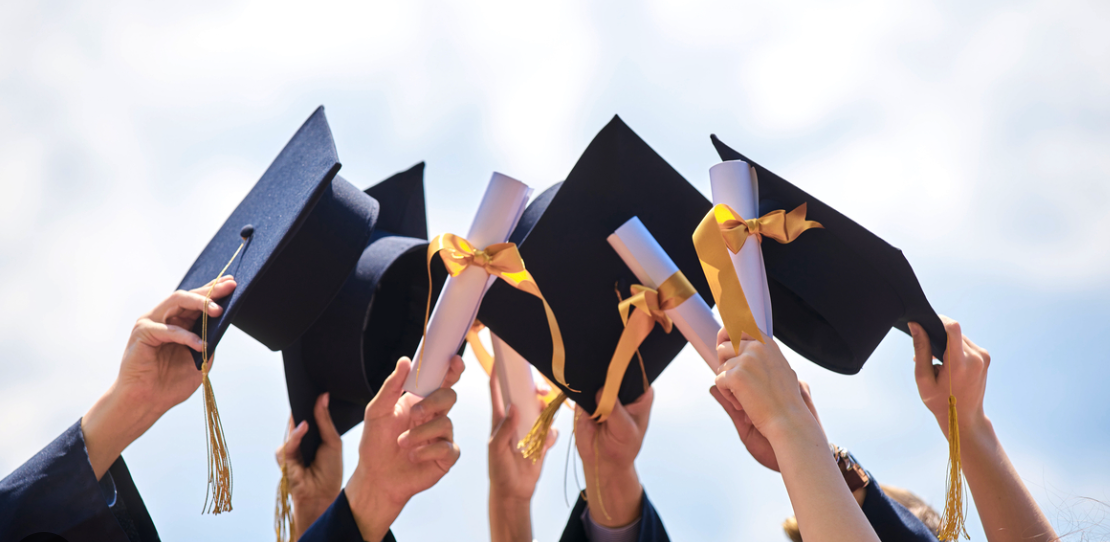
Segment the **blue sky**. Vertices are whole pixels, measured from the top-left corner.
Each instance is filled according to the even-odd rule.
[[[524,5],[511,2],[318,2],[311,5],[237,0],[168,5],[121,1],[99,6],[70,2],[5,2],[0,9],[0,358],[0,472],[9,472],[76,420],[112,382],[133,319],[165,296],[296,128],[318,104],[326,105],[347,179],[363,187],[425,159],[431,233],[465,231],[491,172],[500,171],[542,189],[563,178],[593,135],[617,113],[696,187],[708,194],[708,168],[716,162],[711,132],[905,250],[935,308],[962,321],[966,333],[993,353],[986,408],[1018,469],[1061,533],[1107,515],[1080,497],[1110,501],[1110,407],[1105,395],[1110,358],[1101,343],[1110,331],[1110,139],[1110,6],[1085,1],[957,2],[734,3],[702,0]],[[202,407],[199,394],[173,410],[124,453],[164,540],[269,538],[278,472],[272,458],[289,412],[280,358],[235,329],[226,336],[213,377],[235,467],[234,513],[201,517],[205,477]],[[659,379],[652,421],[637,467],[674,540],[783,539],[778,525],[791,511],[780,479],[751,460],[708,391],[712,375],[688,348]],[[794,367],[810,382],[830,439],[854,452],[879,480],[913,489],[933,503],[942,502],[947,449],[942,434],[916,396],[909,339],[895,330],[856,377],[835,376],[794,355]],[[439,485],[412,501],[394,527],[402,539],[486,539],[486,444],[490,414],[484,374],[474,364],[459,383],[460,401],[453,414],[463,459]],[[533,517],[538,540],[556,540],[569,513],[564,500],[565,439],[559,440],[536,492]],[[345,438],[348,475],[356,463],[357,428]],[[972,539],[984,539],[977,519],[971,520]],[[569,435],[569,415],[556,422]]]

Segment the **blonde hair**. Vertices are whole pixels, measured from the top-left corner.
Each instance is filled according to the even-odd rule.
[[[922,499],[908,490],[898,487],[880,484],[881,490],[892,499],[903,506],[921,521],[929,530],[935,534],[939,532],[941,518],[937,512]],[[795,515],[784,520],[783,529],[792,542],[803,542],[800,531]]]

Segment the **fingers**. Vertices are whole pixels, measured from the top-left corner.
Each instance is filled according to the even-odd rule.
[[[299,447],[308,429],[307,421],[303,421],[290,432],[289,437],[278,449],[275,455],[279,466],[282,464],[282,461],[299,464],[301,460]]]
[[[643,394],[632,403],[624,407],[638,428],[643,431],[647,428],[654,397],[654,391],[653,387],[649,387],[645,393]]]
[[[324,393],[319,396],[314,407],[314,415],[323,444],[342,448],[342,441],[330,415],[329,405],[330,401],[330,393]]]
[[[152,314],[152,319],[162,323],[179,316],[194,318],[204,310],[211,317],[216,317],[223,313],[223,308],[203,294],[192,291],[179,290],[174,292],[160,305],[159,309]]]
[[[742,412],[730,401],[726,397],[717,386],[712,386],[709,391],[712,396],[716,400],[729,416],[736,423]]]
[[[958,349],[962,349],[963,341],[962,331],[959,322],[942,315],[940,317],[948,337],[946,352],[948,359],[944,360],[945,362],[954,361],[956,356],[962,357],[962,350],[954,350],[953,346]]]
[[[168,325],[144,318],[137,323],[133,333],[140,341],[149,346],[155,347],[168,343],[176,343],[198,351],[202,349],[203,343],[199,336],[187,330],[175,325]]]
[[[451,358],[448,370],[441,385],[441,388],[451,388],[458,382],[465,367],[461,357],[456,355]]]
[[[436,440],[453,440],[453,425],[450,419],[445,416],[441,416],[435,418],[428,422],[406,431],[401,434],[398,438],[398,444],[401,448],[408,449],[413,449]]]
[[[388,376],[375,396],[368,405],[365,412],[365,420],[373,418],[388,415],[392,413],[397,402],[404,393],[403,387],[406,379],[412,368],[411,360],[407,357],[403,357],[398,360],[395,370]]]
[[[732,388],[731,370],[737,365],[740,358],[734,358],[725,365],[721,365],[721,370],[715,378],[715,387],[719,390],[721,394],[732,406],[735,410],[739,411],[743,410],[742,404],[736,396]]]
[[[936,374],[933,368],[932,361],[933,357],[929,339],[927,334],[921,326],[915,322],[909,322],[908,327],[911,333],[914,348],[915,378],[919,387],[924,386],[932,386],[936,384]]]
[[[409,453],[410,460],[417,463],[432,461],[437,462],[445,471],[455,464],[460,456],[460,448],[453,442],[444,440],[440,440],[430,444],[416,448]]]
[[[235,281],[233,275],[223,275],[218,280],[213,280],[201,287],[190,290],[203,296],[208,294],[209,289],[212,288],[212,299],[219,299],[231,293],[234,289],[235,285]],[[214,283],[215,287],[213,288]]]
[[[440,388],[432,393],[412,407],[411,414],[412,424],[417,425],[425,423],[430,420],[437,417],[446,415],[454,405],[457,400],[457,394],[453,389],[447,388]]]
[[[717,334],[716,342],[718,346],[726,343],[730,342],[729,334],[726,328],[721,327]]]

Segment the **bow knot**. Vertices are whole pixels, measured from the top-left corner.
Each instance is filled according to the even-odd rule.
[[[781,243],[790,243],[803,232],[811,228],[822,228],[820,223],[805,219],[807,205],[803,203],[788,214],[783,210],[775,210],[755,219],[744,219],[730,206],[723,204],[715,206],[713,212],[725,244],[732,253],[739,253],[749,236],[754,236],[760,243],[765,235]]]
[[[490,275],[505,280],[510,286],[539,298],[543,302],[552,342],[552,366],[554,375],[560,384],[571,390],[564,377],[565,350],[560,330],[554,314],[531,274],[526,270],[523,260],[515,243],[496,243],[483,248],[476,248],[463,237],[448,233],[439,235],[430,241],[427,251],[427,260],[429,283],[429,294],[427,303],[424,328],[426,333],[431,306],[431,262],[434,255],[440,252],[442,261],[451,276],[458,276],[470,266],[477,266]],[[417,361],[417,377],[418,379],[422,356]]]

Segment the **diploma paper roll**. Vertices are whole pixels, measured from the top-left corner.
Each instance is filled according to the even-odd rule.
[[[518,413],[516,425],[514,429],[513,442],[518,442],[525,437],[540,414],[541,410],[531,366],[529,362],[491,331],[490,335],[494,359],[494,375],[501,393],[506,413],[510,404],[514,405]]]
[[[679,269],[638,218],[633,217],[617,229],[607,240],[643,285],[655,289]],[[700,295],[696,293],[677,307],[665,312],[682,334],[693,346],[698,353],[716,373],[719,363],[716,351],[716,336],[721,326],[715,318],[712,310]]]
[[[709,169],[713,203],[729,205],[746,220],[758,218],[758,184],[751,174],[750,166],[744,161],[734,160],[719,163]],[[768,336],[773,336],[771,306],[764,264],[760,244],[749,239],[737,254],[730,253],[731,258],[745,296],[757,324],[761,331]]]
[[[465,269],[457,276],[448,277],[428,322],[427,330],[413,360],[413,369],[405,383],[404,390],[424,398],[441,385],[446,374],[451,357],[456,354],[475,318],[486,289],[497,279],[480,267],[472,266]],[[524,210],[532,189],[520,181],[495,172],[491,179],[466,238],[475,248],[483,249],[490,245],[507,241]]]

